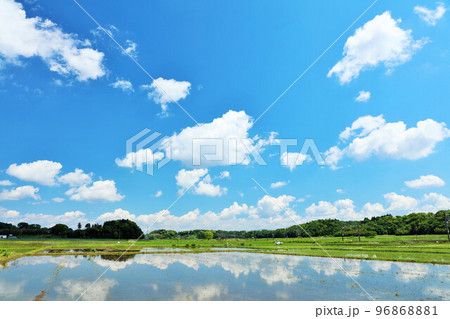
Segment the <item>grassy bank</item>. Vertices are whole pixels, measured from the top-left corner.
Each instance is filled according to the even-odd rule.
[[[275,245],[276,239],[238,239],[216,240],[145,240],[135,243],[126,254],[147,253],[158,253],[144,248],[179,248],[178,253],[193,252],[197,253],[214,250],[218,248],[232,250],[238,248],[244,248],[256,253],[268,253],[293,255],[327,257],[350,258],[395,261],[450,264],[450,244],[447,240],[447,236],[441,235],[423,235],[421,236],[377,236],[373,238],[362,238],[360,243],[357,237],[346,237],[343,243],[340,238],[330,237],[318,237],[314,239],[326,250],[326,252],[310,239],[304,238],[277,239],[284,243],[280,245]],[[93,255],[104,254],[120,256],[134,241],[120,240],[37,240],[30,239],[26,240],[0,240],[0,264],[25,256],[40,255],[60,255],[74,254]]]

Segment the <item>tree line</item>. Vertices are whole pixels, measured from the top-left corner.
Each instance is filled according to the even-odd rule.
[[[324,219],[312,221],[303,224],[272,230],[267,229],[246,231],[242,230],[238,231],[214,230],[201,229],[182,231],[160,229],[153,231],[144,236],[148,239],[216,239],[239,238],[287,238],[329,236],[359,236],[373,237],[377,235],[408,235],[447,234],[446,213],[450,218],[450,210],[433,213],[412,213],[401,216],[393,216],[389,214],[377,217],[367,218],[361,221],[340,221],[336,219]],[[73,229],[63,224],[57,224],[50,228],[41,227],[37,224],[19,223],[15,226],[11,224],[0,222],[0,234],[11,234],[15,236],[49,236],[67,238],[130,239],[136,239],[143,235],[141,228],[133,221],[123,219],[119,220],[108,221],[103,224],[87,224],[83,227],[79,222],[77,229]]]
[[[324,236],[332,236],[337,237],[344,236],[349,237],[358,236],[373,237],[377,235],[413,235],[436,234],[447,234],[446,219],[445,213],[447,214],[450,222],[450,210],[433,213],[412,213],[402,216],[393,216],[389,214],[377,217],[367,218],[361,221],[340,221],[336,219],[324,219],[312,221],[298,225],[272,230],[265,229],[261,230],[243,231],[207,230],[201,229],[185,231],[178,231],[161,229],[153,231],[147,235],[147,239],[174,239],[178,238],[189,239],[206,239],[212,234],[212,238],[218,239],[237,238],[286,238],[309,237],[308,234],[313,237]]]
[[[137,239],[143,235],[141,228],[133,221],[124,219],[118,220],[108,221],[102,224],[104,225],[87,223],[84,227],[79,222],[77,228],[73,229],[64,224],[57,224],[50,228],[42,227],[37,224],[30,224],[22,222],[17,224],[17,226],[10,224],[0,222],[0,234],[19,236],[20,237],[24,236],[35,237],[39,236],[48,237],[71,238],[107,239]]]

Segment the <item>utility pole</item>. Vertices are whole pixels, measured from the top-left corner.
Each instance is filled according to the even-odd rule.
[[[358,229],[358,233],[359,243],[361,241],[360,236],[360,226],[358,221],[357,223]]]
[[[344,241],[343,226],[343,222],[341,222],[341,233],[342,241]]]
[[[450,243],[450,234],[449,230],[448,221],[447,213],[445,211],[444,213],[445,219],[446,228],[447,230],[448,240]]]

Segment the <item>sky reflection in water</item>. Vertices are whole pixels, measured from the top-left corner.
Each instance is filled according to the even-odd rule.
[[[26,257],[9,263],[7,268],[0,270],[0,300],[74,300],[101,274],[111,265],[110,271],[82,296],[82,300],[368,300],[363,291],[349,278],[344,274],[332,259],[311,257],[258,254],[241,252],[216,252],[196,254],[138,254],[114,263],[117,256],[98,256],[94,257],[72,256],[48,256]],[[338,263],[366,289],[377,300],[450,300],[450,265],[440,265],[404,263],[350,259],[335,259]]]

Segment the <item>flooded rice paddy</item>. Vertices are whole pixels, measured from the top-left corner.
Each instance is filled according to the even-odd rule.
[[[367,296],[357,284],[342,271],[341,266],[350,275],[371,295],[378,300],[450,300],[450,265],[442,265],[348,259],[339,259],[250,253],[242,251],[191,253],[168,253],[165,248],[161,253],[128,255],[115,262],[118,256],[114,255],[83,256],[79,255],[25,257],[8,263],[0,272],[0,300],[75,300],[83,293],[81,300],[368,300]],[[105,275],[86,291],[89,286],[107,269]]]

